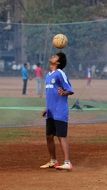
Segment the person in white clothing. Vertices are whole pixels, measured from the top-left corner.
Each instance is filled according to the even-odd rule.
[[[91,72],[91,68],[89,66],[87,69],[87,86],[90,86],[91,85],[92,77]]]

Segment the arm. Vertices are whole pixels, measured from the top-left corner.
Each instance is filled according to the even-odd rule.
[[[42,113],[42,117],[46,117],[47,111],[48,110],[44,110]]]
[[[58,71],[60,71],[59,74],[60,72],[59,77],[60,84],[58,90],[59,95],[64,96],[66,96],[74,94],[74,91],[72,86],[68,80],[64,72],[60,70]]]
[[[72,92],[64,90],[60,87],[58,89],[58,94],[61,96],[66,96],[74,94],[74,92]]]

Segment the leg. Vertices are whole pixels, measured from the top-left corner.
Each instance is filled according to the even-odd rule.
[[[90,77],[89,85],[91,85],[91,79]]]
[[[68,123],[61,121],[56,121],[57,132],[57,136],[61,146],[64,156],[64,164],[59,166],[56,166],[56,169],[63,169],[70,170],[72,169],[72,165],[70,161],[69,148],[67,138],[67,133]]]
[[[26,94],[27,86],[27,78],[24,83],[24,94]]]
[[[55,147],[54,136],[52,135],[48,136],[47,137],[47,145],[50,156],[51,159],[56,160],[56,156]]]
[[[43,82],[41,78],[40,80],[40,95],[42,98],[43,94]]]
[[[38,78],[36,78],[36,93],[38,96]]]
[[[40,93],[40,83],[39,78],[36,78],[36,88],[37,94],[39,97]]]
[[[72,165],[70,161],[69,152],[68,144],[67,139],[66,137],[60,137],[58,138],[61,145],[62,150],[64,155],[65,161],[64,159],[64,164],[62,165],[56,166],[56,170],[57,169],[71,170],[72,169]]]
[[[47,145],[50,156],[50,161],[44,165],[40,166],[40,168],[56,168],[54,167],[58,166],[58,161],[56,159],[56,154],[55,147],[54,136],[56,132],[55,130],[54,121],[51,117],[50,119],[47,119],[46,122],[46,133]]]
[[[62,150],[64,155],[64,159],[66,160],[70,160],[69,155],[69,151],[68,142],[66,137],[58,137]]]
[[[55,121],[56,131],[56,136],[57,136],[59,141],[64,155],[64,159],[67,160],[69,160],[69,151],[67,139],[67,135],[68,123],[63,121],[59,121],[57,120]]]
[[[57,165],[58,167],[58,161],[56,159],[55,145],[54,140],[54,136],[53,135],[47,136],[47,145],[50,156],[50,161],[47,163],[39,167],[44,169],[47,168],[56,168]]]
[[[38,82],[38,95],[41,96],[41,82],[39,77]]]
[[[38,95],[41,97],[43,95],[43,91],[42,80],[41,78],[38,78]]]
[[[26,94],[27,81],[28,80],[23,80],[23,92],[21,93]]]

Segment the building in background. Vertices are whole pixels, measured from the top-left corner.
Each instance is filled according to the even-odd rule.
[[[22,49],[23,45],[22,36],[22,24],[24,17],[24,1],[22,0],[4,0],[1,5],[0,22],[0,69],[0,74],[5,73],[5,71],[11,74],[11,68],[15,68],[17,70],[19,70],[20,69],[19,64],[20,66],[23,62],[22,56],[23,52]],[[13,67],[13,64],[17,66],[15,67]]]

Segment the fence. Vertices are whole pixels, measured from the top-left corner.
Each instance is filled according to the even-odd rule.
[[[30,69],[32,70],[39,61],[46,70],[48,67],[48,60],[50,56],[58,51],[58,49],[55,49],[52,45],[52,37],[58,33],[63,33],[68,36],[69,43],[66,48],[62,50],[67,54],[68,64],[66,68],[66,71],[71,78],[80,78],[86,77],[87,69],[89,67],[91,68],[93,77],[96,78],[107,78],[107,62],[106,64],[107,56],[106,52],[107,48],[107,20],[98,20],[100,21],[84,22],[76,23],[54,24],[25,24],[21,23],[13,24],[0,23],[0,75],[13,75],[15,76],[20,74],[21,65],[26,61],[30,63]]]
[[[7,25],[6,23],[0,23],[0,126],[10,126],[8,127],[17,126],[30,126],[35,125],[37,126],[45,124],[45,120],[41,117],[41,113],[45,107],[45,93],[43,93],[43,97],[38,97],[37,92],[36,83],[34,78],[28,82],[28,86],[27,95],[25,96],[22,95],[22,89],[21,68],[23,63],[28,62],[31,74],[34,74],[34,70],[38,61],[46,72],[49,66],[48,60],[50,56],[55,53],[59,51],[52,46],[52,40],[53,36],[59,33],[64,33],[68,38],[69,42],[67,47],[62,50],[66,53],[68,62],[65,72],[70,79],[72,79],[72,83],[74,87],[75,94],[72,99],[69,99],[70,122],[76,123],[80,123],[107,122],[107,95],[106,80],[99,80],[107,78],[107,52],[107,20],[100,20],[98,21],[76,23],[54,24],[29,24],[17,23]],[[90,85],[87,85],[86,76],[87,78],[87,69],[91,69],[92,78],[94,79]],[[75,108],[71,109],[78,98],[82,109],[81,111]]]

